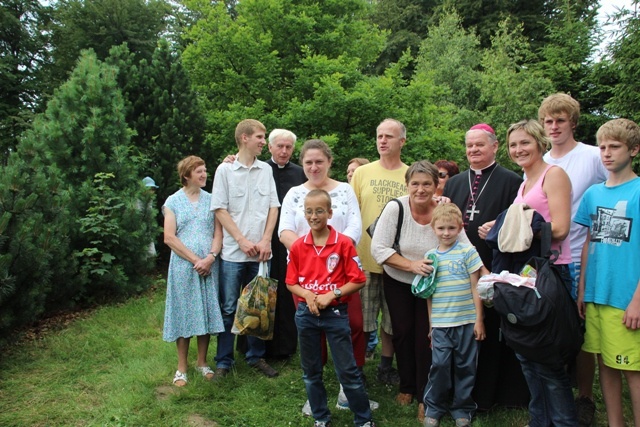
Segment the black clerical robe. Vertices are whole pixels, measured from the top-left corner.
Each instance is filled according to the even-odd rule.
[[[522,178],[515,173],[495,163],[482,171],[482,177],[479,183],[479,192],[483,189],[482,194],[476,196],[476,210],[465,229],[467,235],[476,248],[485,266],[491,269],[492,251],[478,235],[478,228],[483,224],[494,219],[511,205],[517,194]],[[446,184],[443,195],[450,198],[452,202],[458,206],[462,212],[464,218],[467,213],[471,184],[475,179],[475,172],[468,170],[450,178]]]
[[[496,405],[511,407],[527,407],[529,400],[529,391],[519,363],[513,351],[507,347],[500,334],[500,319],[494,309],[484,307],[486,339],[480,343],[477,372],[473,396],[480,410],[487,410]],[[491,270],[493,256],[492,251],[478,235],[478,227],[485,223],[494,219],[511,205],[522,182],[522,178],[515,173],[495,164],[482,170],[482,176],[478,185],[478,193],[484,188],[481,194],[475,196],[476,206],[475,212],[469,212],[469,199],[476,172],[468,170],[448,179],[443,194],[459,207],[464,217],[469,216],[465,231],[471,242],[476,248],[485,266]]]
[[[274,335],[272,340],[266,342],[266,356],[270,358],[285,357],[295,354],[297,346],[297,330],[295,324],[295,308],[292,296],[285,283],[287,263],[287,251],[284,245],[279,240],[278,232],[280,213],[272,237],[272,254],[270,276],[278,280],[277,301],[276,305]],[[282,169],[271,159],[266,162],[272,167],[278,198],[281,203],[289,190],[293,187],[303,184],[307,179],[301,166],[289,162]]]

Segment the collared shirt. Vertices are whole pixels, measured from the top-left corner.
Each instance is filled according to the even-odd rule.
[[[296,284],[317,294],[325,294],[348,283],[362,283],[366,281],[358,255],[351,239],[337,232],[329,225],[330,233],[324,246],[319,247],[314,244],[313,237],[311,232],[295,241],[291,247],[286,278],[286,283],[291,285]],[[294,299],[298,302],[304,302],[305,299],[294,295]],[[348,302],[349,296],[341,298],[340,303]],[[331,305],[335,305],[339,303],[335,301]]]
[[[270,208],[280,206],[271,168],[268,164],[256,159],[252,165],[248,167],[237,161],[230,163],[222,163],[217,168],[212,189],[211,210],[222,209],[227,210],[235,224],[249,241],[258,243],[263,237]],[[241,250],[238,243],[225,229],[221,254],[222,259],[226,261],[237,262],[257,261],[258,257],[250,257]]]

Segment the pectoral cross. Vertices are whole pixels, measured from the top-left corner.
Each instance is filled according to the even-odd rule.
[[[474,216],[477,212],[479,215],[480,211],[476,209],[476,207],[475,203],[474,203],[471,208],[466,211],[466,213],[470,215],[469,218],[470,222],[474,220]]]

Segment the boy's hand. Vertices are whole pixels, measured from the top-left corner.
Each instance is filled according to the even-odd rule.
[[[640,328],[640,301],[637,301],[633,298],[631,302],[628,306],[624,313],[622,321],[628,329],[636,330]]]
[[[328,293],[317,295],[316,302],[316,304],[320,310],[324,309],[330,305],[333,301],[335,298],[335,294],[334,296],[333,292],[328,292]]]
[[[309,311],[313,314],[317,316],[319,316],[319,312],[318,308],[316,304],[317,295],[310,291],[305,294],[305,300],[307,304]]]
[[[477,320],[474,325],[474,334],[476,341],[483,341],[486,337],[485,328],[484,324],[482,320]]]

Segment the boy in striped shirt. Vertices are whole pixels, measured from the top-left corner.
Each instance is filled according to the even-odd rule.
[[[438,247],[427,252],[426,256],[434,252],[438,259],[436,275],[436,291],[427,301],[431,329],[432,357],[432,364],[424,396],[425,412],[424,427],[437,427],[440,423],[440,418],[448,411],[455,420],[456,427],[469,426],[476,410],[476,405],[471,396],[475,381],[478,349],[478,341],[484,340],[485,334],[483,319],[482,304],[477,292],[477,284],[482,266],[482,262],[474,246],[460,242],[457,238],[463,227],[462,213],[453,202],[437,206],[433,211],[431,225],[439,241]],[[454,391],[453,400],[449,406],[451,387]]]

